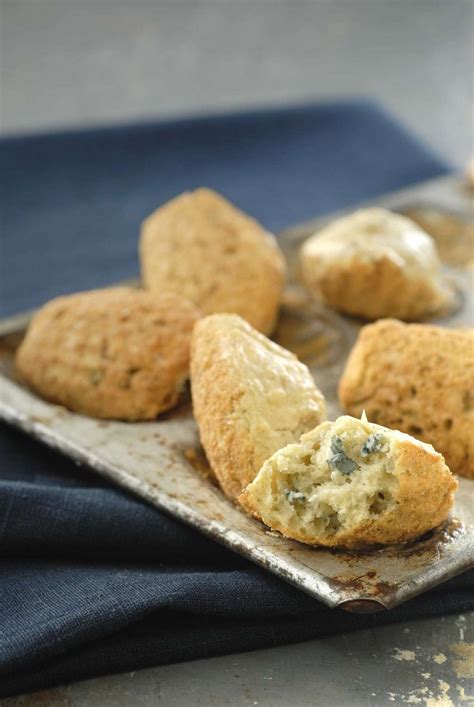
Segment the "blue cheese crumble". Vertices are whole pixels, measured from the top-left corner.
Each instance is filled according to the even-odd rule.
[[[376,433],[369,436],[364,443],[361,449],[361,454],[363,457],[367,457],[374,453],[387,452],[388,450],[388,442],[386,438],[382,433]]]
[[[348,475],[355,471],[358,467],[355,461],[348,457],[344,449],[342,439],[338,436],[332,436],[330,447],[331,449],[332,455],[328,460],[328,464],[343,474]]]
[[[306,501],[306,496],[302,492],[291,490],[285,490],[285,495],[290,504],[296,501],[300,501],[302,502]]]

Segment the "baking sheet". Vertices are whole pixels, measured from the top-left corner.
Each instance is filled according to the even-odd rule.
[[[30,315],[23,314],[0,321],[0,417],[145,499],[152,504],[200,530],[330,606],[357,612],[372,612],[390,608],[436,585],[474,565],[474,481],[461,479],[453,514],[444,526],[411,543],[358,554],[309,547],[281,537],[234,507],[213,483],[199,443],[197,429],[192,417],[189,396],[178,407],[155,422],[127,423],[94,420],[40,400],[14,380],[13,357]],[[327,400],[329,419],[341,414],[336,398],[337,382],[361,323],[311,303],[297,283],[297,252],[302,240],[322,226],[334,215],[283,232],[278,239],[288,258],[293,279],[288,287],[275,337],[278,342],[295,351],[310,368]],[[460,181],[452,177],[443,177],[372,202],[402,211],[434,209],[455,220],[461,218],[467,229],[472,216],[470,198]],[[458,293],[458,308],[436,322],[446,326],[473,325],[472,271],[459,265],[469,258],[469,235],[456,233],[454,228],[452,245],[445,244],[446,270]]]

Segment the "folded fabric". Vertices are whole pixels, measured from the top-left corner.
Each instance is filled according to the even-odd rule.
[[[4,228],[0,285],[0,315],[36,306],[56,294],[105,285],[138,274],[137,240],[140,221],[162,203],[186,189],[204,186],[215,188],[274,231],[445,172],[448,167],[414,139],[383,110],[364,100],[303,107],[30,137],[0,140],[1,173],[0,190]]]
[[[262,647],[411,618],[472,609],[474,573],[467,573],[392,611],[368,617],[330,609],[147,504],[114,487],[90,471],[6,426],[0,427],[0,697],[109,672]],[[56,294],[107,284],[137,274],[137,237],[140,220],[165,200],[186,189],[204,185],[215,188],[274,230],[446,172],[448,168],[375,105],[363,100],[51,135],[0,140],[2,210],[4,227],[2,236],[1,313],[6,314],[38,305]]]

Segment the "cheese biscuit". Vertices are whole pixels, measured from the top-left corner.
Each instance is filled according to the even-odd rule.
[[[48,303],[33,317],[16,357],[16,367],[24,382],[47,400],[93,417],[127,420],[149,420],[175,405],[189,372],[190,339],[193,327],[199,316],[197,309],[192,304],[177,296],[169,295],[158,297],[144,291],[127,288],[112,288],[79,293],[54,299]]]
[[[373,320],[384,317],[394,317],[408,321],[422,319],[451,305],[454,301],[454,294],[442,281],[438,253],[433,239],[409,219],[381,208],[368,208],[338,219],[307,240],[301,249],[301,270],[303,279],[308,289],[331,308],[347,314]]]
[[[195,303],[204,314],[220,312],[237,313],[262,332],[270,333],[276,322],[285,276],[285,261],[275,239],[255,220],[243,213],[220,195],[208,189],[201,188],[181,195],[162,206],[142,223],[140,253],[143,284],[152,293],[175,292]]]
[[[402,430],[430,444],[444,456],[451,471],[474,479],[474,329],[449,329],[430,325],[407,324],[394,320],[382,320],[376,323],[363,327],[349,357],[339,385],[339,397],[343,409],[353,415],[360,415],[364,408],[369,419],[392,428]]]
[[[309,544],[352,549],[362,549],[369,546],[393,544],[415,539],[443,522],[453,504],[457,482],[444,462],[443,457],[430,446],[400,432],[347,416],[341,416],[334,422],[324,422],[314,430],[302,436],[300,441],[279,450],[265,462],[255,479],[245,490],[239,500],[244,507],[270,527],[288,537]]]
[[[198,323],[193,334],[191,350],[191,381],[194,416],[198,424],[201,441],[211,466],[224,492],[231,498],[236,498],[247,484],[252,481],[262,464],[274,451],[299,438],[302,433],[312,428],[325,418],[325,405],[323,396],[316,386],[307,367],[298,361],[294,355],[263,336],[237,315],[215,314],[204,318]]]

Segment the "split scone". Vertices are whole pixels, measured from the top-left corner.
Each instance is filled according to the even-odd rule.
[[[453,302],[453,294],[441,278],[439,257],[433,239],[409,219],[381,208],[368,208],[336,220],[306,241],[301,249],[301,270],[303,279],[308,289],[330,307],[344,313],[372,320],[384,317],[394,317],[406,320],[418,320],[438,311]]]
[[[143,284],[146,288],[155,293],[169,291],[181,294],[197,305],[204,314],[220,312],[237,313],[263,333],[270,333],[275,324],[285,278],[285,261],[275,239],[257,221],[243,213],[220,195],[208,189],[201,188],[181,195],[162,206],[142,223],[140,251]]]
[[[132,421],[153,419],[160,413],[174,406],[189,372],[190,341],[193,327],[199,316],[197,309],[184,299],[173,295],[158,297],[144,291],[127,288],[113,288],[91,291],[60,297],[49,302],[34,317],[16,356],[16,367],[24,382],[46,399],[92,417],[128,420]]]
[[[316,386],[307,367],[298,361],[294,355],[263,336],[237,315],[215,314],[204,318],[195,326],[191,348],[191,381],[194,416],[198,424],[201,442],[211,466],[223,491],[234,500],[254,478],[264,461],[278,449],[298,439],[302,433],[311,429],[325,418],[325,404],[323,396]]]
[[[265,462],[255,479],[245,490],[239,500],[244,507],[267,525],[288,537],[308,544],[359,549],[372,545],[392,544],[415,539],[444,521],[453,503],[457,483],[440,454],[431,447],[403,433],[348,416],[341,416],[334,422],[325,422],[301,437],[300,442],[281,449]]]
[[[448,329],[429,325],[407,324],[394,320],[382,320],[376,323],[363,327],[349,357],[339,385],[339,399],[344,410],[353,415],[360,415],[364,408],[370,419],[389,427],[402,430],[434,446],[444,457],[451,470],[474,479],[474,329]]]

